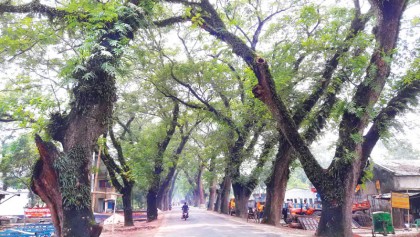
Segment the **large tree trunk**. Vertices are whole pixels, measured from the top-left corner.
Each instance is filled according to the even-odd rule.
[[[151,221],[156,220],[158,216],[157,201],[157,193],[156,189],[152,188],[149,188],[147,195],[147,221]]]
[[[127,186],[123,188],[122,192],[121,192],[123,196],[122,197],[124,212],[124,226],[134,226],[133,216],[132,199],[132,186]]]
[[[359,171],[355,164],[345,177],[338,178],[344,180],[342,183],[331,180],[330,185],[326,185],[320,190],[316,189],[321,193],[322,207],[322,212],[321,217],[316,234],[318,236],[349,236],[347,237],[353,236],[352,231],[352,208],[354,192],[359,172]]]
[[[197,174],[197,178],[196,183],[197,181],[196,189],[195,193],[196,193],[197,202],[197,206],[202,207],[200,206],[205,205],[204,188],[203,189],[202,175],[204,170],[204,166],[202,164],[199,169],[199,173]]]
[[[96,237],[100,235],[103,228],[95,224],[91,206],[90,189],[89,172],[85,169],[89,169],[90,156],[86,155],[86,150],[90,153],[89,149],[84,149],[78,146],[70,150],[66,155],[60,154],[52,143],[43,142],[41,138],[37,135],[36,142],[41,158],[37,163],[34,169],[31,186],[32,190],[45,202],[50,209],[53,223],[55,227],[57,236],[76,237]]]
[[[171,205],[172,205],[172,199],[174,194],[176,179],[177,181],[177,177],[179,173],[180,172],[176,172],[171,182],[171,184],[168,195],[169,201],[168,199],[168,204]]]
[[[214,208],[214,211],[219,213],[220,211],[221,213],[221,193],[222,193],[220,189],[216,189],[216,200]]]
[[[231,186],[231,179],[229,176],[225,176],[223,180],[222,186],[220,192],[221,192],[220,197],[220,212],[224,214],[228,214],[229,212],[229,201]]]
[[[163,197],[161,207],[162,205],[162,209],[160,210],[165,211],[167,211],[169,209],[169,205],[168,201],[169,203],[168,196],[169,190],[166,190]]]
[[[280,224],[282,205],[284,202],[285,193],[289,176],[289,168],[291,160],[291,155],[292,149],[290,149],[290,145],[287,143],[283,143],[279,149],[276,155],[276,159],[274,163],[273,170],[271,174],[268,178],[266,182],[267,189],[266,190],[266,202],[264,212],[264,217],[263,219],[265,223],[273,225],[278,225]]]
[[[207,210],[209,210],[210,211],[215,209],[216,195],[217,195],[216,191],[217,187],[217,177],[215,173],[216,157],[212,156],[210,159],[210,164],[209,171],[211,176],[210,180],[209,195],[209,200]]]
[[[112,100],[108,101],[105,100],[100,102],[100,96],[97,100],[90,101],[87,99],[88,95],[93,96],[97,93],[97,89],[101,90],[100,79],[108,82],[111,87],[109,93],[115,96],[112,83],[113,79],[109,77],[104,73],[100,71],[96,72],[97,78],[90,81],[85,81],[75,89],[76,100],[82,100],[79,105],[82,107],[73,109],[68,116],[54,115],[50,127],[50,132],[53,138],[61,142],[63,146],[64,153],[59,153],[52,143],[44,143],[39,136],[35,139],[41,157],[35,169],[32,180],[32,190],[45,202],[51,207],[51,211],[56,217],[52,219],[57,230],[57,236],[80,237],[85,237],[99,236],[100,230],[95,223],[91,207],[91,199],[89,175],[91,166],[90,161],[98,137],[105,132],[108,119],[111,115],[112,109]],[[79,89],[82,84],[88,92]],[[58,181],[53,183],[52,179]]]
[[[159,190],[157,196],[157,204],[159,209],[163,211],[165,211],[168,209],[168,205],[167,201],[168,201],[167,195],[168,195],[171,183],[175,173],[176,165],[175,167],[171,167],[167,175],[162,182],[159,187]]]
[[[211,211],[215,209],[216,198],[217,192],[216,194],[217,184],[217,177],[215,176],[213,176],[210,187],[209,188],[209,201],[208,205],[207,210]]]
[[[248,203],[252,190],[251,190],[246,186],[245,186],[240,183],[233,183],[232,186],[234,191],[235,199],[235,215],[241,217],[241,218],[245,218],[247,217]]]

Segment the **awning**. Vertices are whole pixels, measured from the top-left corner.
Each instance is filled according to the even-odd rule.
[[[8,192],[1,190],[0,191],[0,195],[12,195],[13,193]]]
[[[391,193],[383,193],[385,194],[373,195],[374,198],[379,199],[384,199],[388,200],[391,199]],[[410,192],[408,193],[401,193],[404,194],[408,194],[410,198],[413,197],[414,197],[420,194],[419,192],[414,193],[410,193]]]
[[[20,196],[20,193],[14,193],[8,192],[1,190],[0,191],[0,196],[3,198],[5,198],[6,195],[12,195],[7,198],[7,199],[0,201],[0,204],[2,204],[15,196]]]

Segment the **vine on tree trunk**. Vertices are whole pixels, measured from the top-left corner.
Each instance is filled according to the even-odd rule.
[[[89,161],[86,157],[83,147],[77,146],[70,150],[67,154],[64,154],[54,161],[54,167],[58,172],[60,186],[60,190],[62,195],[63,207],[65,209],[76,208],[77,211],[83,208],[90,208],[91,204],[90,191],[90,187],[85,184],[82,180],[81,174],[79,171],[86,168],[85,167],[89,165]]]

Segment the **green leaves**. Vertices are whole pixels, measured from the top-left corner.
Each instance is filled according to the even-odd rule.
[[[299,23],[301,23],[308,27],[311,26],[312,26],[317,23],[317,22],[320,18],[319,10],[318,9],[317,10],[315,5],[305,5],[300,11]]]
[[[30,179],[32,168],[38,156],[37,150],[33,141],[31,134],[23,134],[15,139],[5,140],[1,141],[2,143],[2,147],[0,163],[0,172],[2,176],[2,182],[5,187],[12,187],[16,189],[24,189],[29,188],[30,184]]]
[[[79,170],[83,170],[89,162],[89,160],[86,160],[85,151],[80,147],[74,147],[66,154],[62,154],[62,156],[55,160],[54,164],[54,168],[58,170],[59,179],[60,185],[60,191],[62,196],[63,206],[64,209],[74,209],[79,210],[85,208],[90,208],[91,204],[90,187],[83,183],[83,173],[79,172]]]

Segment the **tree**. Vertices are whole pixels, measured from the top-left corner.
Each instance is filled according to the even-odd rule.
[[[103,151],[101,158],[106,166],[111,179],[111,182],[118,192],[122,194],[123,207],[124,211],[124,226],[134,226],[132,211],[132,192],[135,181],[132,172],[132,170],[127,163],[121,144],[117,139],[115,135],[111,124],[109,129],[109,133],[112,143],[114,147],[117,151],[117,158],[118,164],[111,156],[106,145],[104,146]],[[130,129],[130,123],[133,121],[134,117],[132,117],[123,125],[125,130],[126,129]],[[117,178],[117,174],[121,178],[119,179]],[[128,131],[124,130],[124,133]]]
[[[309,122],[305,123],[311,124],[306,130],[303,135],[307,144],[311,144],[316,138],[318,134],[324,127],[337,101],[336,95],[339,93],[345,81],[344,76],[337,75],[338,78],[334,80],[333,75],[339,65],[339,61],[343,59],[357,36],[359,32],[363,30],[370,16],[370,11],[363,16],[360,12],[360,8],[356,0],[355,13],[343,42],[337,46],[335,52],[327,60],[321,74],[321,79],[315,84],[314,89],[309,95],[296,106],[293,112],[293,120],[297,126],[302,126],[305,118],[309,117]],[[286,188],[286,184],[289,177],[289,168],[291,163],[296,156],[293,152],[292,148],[286,140],[282,138],[273,168],[270,177],[266,180],[267,190],[267,203],[264,214],[266,218],[264,221],[275,225],[279,223],[280,217],[279,211],[283,202]],[[309,115],[311,111],[314,110],[316,103],[322,99],[325,101],[321,108],[313,114],[311,119]],[[294,69],[297,69],[296,64],[294,64]],[[361,46],[357,46],[359,51]]]
[[[179,125],[180,134],[181,136],[181,140],[176,148],[173,152],[170,158],[171,165],[169,167],[166,175],[161,182],[157,196],[158,202],[160,209],[165,211],[169,209],[169,206],[172,202],[172,191],[174,187],[174,183],[176,179],[176,173],[179,159],[192,133],[197,126],[201,123],[201,119],[197,119],[195,123],[191,125],[189,125],[188,119],[182,124]]]
[[[392,56],[399,30],[399,21],[406,4],[405,1],[386,2],[372,1],[378,21],[375,31],[377,45],[370,62],[365,80],[358,84],[352,101],[344,112],[340,126],[340,136],[334,160],[328,169],[323,170],[311,153],[307,145],[298,132],[298,128],[283,100],[278,96],[273,78],[267,60],[256,54],[252,47],[245,44],[239,37],[228,31],[225,24],[218,13],[208,1],[204,0],[198,3],[178,1],[193,8],[202,16],[201,28],[222,41],[228,44],[236,55],[242,58],[254,73],[259,83],[253,90],[254,95],[266,105],[277,122],[279,130],[288,142],[295,150],[309,178],[321,194],[324,210],[318,231],[318,235],[341,236],[351,236],[350,220],[351,202],[355,184],[359,176],[361,168],[364,167],[367,157],[379,136],[379,131],[382,127],[373,126],[372,131],[365,136],[363,142],[363,132],[369,121],[368,116],[379,97],[389,73]],[[396,102],[405,102],[397,108],[391,108],[390,112],[379,113],[380,118],[372,120],[380,126],[380,119],[388,121],[390,117],[385,118],[388,113],[393,116],[408,104],[407,97],[400,94],[404,91],[411,99],[417,91],[416,81],[400,88],[400,93],[390,102],[394,107]],[[386,28],[389,34],[384,34]],[[196,13],[193,17],[199,17]]]
[[[165,75],[163,78],[170,77],[179,84],[179,88],[175,90],[172,84],[167,86],[168,80],[158,85],[161,92],[166,96],[178,101],[190,108],[207,112],[213,117],[227,130],[226,133],[229,138],[226,142],[226,162],[225,175],[221,190],[221,212],[227,214],[229,210],[228,207],[228,200],[232,182],[237,186],[235,195],[242,195],[236,199],[244,205],[238,205],[237,213],[244,216],[247,211],[246,204],[253,189],[256,187],[256,179],[261,172],[253,172],[254,176],[250,182],[241,182],[247,178],[241,177],[240,171],[242,163],[247,159],[254,158],[253,155],[254,148],[259,140],[266,126],[264,122],[258,123],[255,117],[263,117],[262,111],[257,108],[246,92],[246,88],[243,85],[229,91],[230,82],[225,80],[219,82],[222,84],[216,83],[217,75],[223,76],[228,75],[241,82],[241,78],[235,71],[234,66],[212,54],[212,60],[196,62],[192,61],[184,63],[177,63],[162,52],[162,56],[170,60],[170,65],[160,72]],[[194,52],[183,43],[190,58],[193,58]],[[263,166],[267,158],[264,156],[256,170],[260,170],[260,166]],[[251,192],[240,193],[241,190],[251,190]],[[275,143],[270,143],[271,145],[266,149],[271,149]],[[215,92],[219,98],[213,98]],[[236,99],[239,93],[239,101]],[[238,102],[242,107],[237,106]]]
[[[367,72],[365,81],[358,85],[352,101],[352,105],[344,112],[340,125],[339,140],[336,151],[335,157],[328,169],[324,169],[318,164],[298,132],[296,126],[283,102],[274,91],[274,84],[266,61],[262,59],[257,59],[257,66],[262,75],[259,79],[259,83],[253,93],[268,106],[279,125],[280,129],[288,141],[299,154],[299,158],[309,178],[321,195],[323,210],[317,234],[321,236],[352,236],[351,229],[351,211],[352,199],[356,183],[370,153],[379,136],[379,127],[374,126],[363,139],[363,132],[368,124],[369,113],[377,101],[390,71],[390,63],[387,59],[392,58],[392,53],[395,47],[398,36],[400,19],[406,5],[405,1],[386,2],[370,1],[375,9],[378,22],[375,33],[377,44],[375,51],[372,56]],[[400,95],[393,99],[398,100],[405,96]],[[411,87],[415,85],[407,85]]]
[[[2,189],[6,191],[8,188],[21,189],[28,189],[30,192],[30,187],[31,171],[34,164],[37,158],[37,154],[35,144],[33,144],[31,134],[22,134],[13,140],[9,139],[3,141],[1,146],[2,152],[0,158],[0,168],[2,185]],[[30,201],[29,205],[33,206],[37,200],[32,191],[29,194]]]
[[[113,104],[115,100],[115,68],[122,53],[121,49],[126,45],[133,33],[139,28],[143,14],[131,6],[131,5],[119,7],[111,19],[98,18],[94,20],[94,11],[85,21],[98,23],[91,25],[93,29],[101,29],[101,33],[93,37],[92,44],[86,49],[89,54],[75,62],[68,76],[74,78],[76,85],[73,89],[74,97],[69,113],[57,113],[52,115],[48,129],[49,136],[63,145],[63,152],[59,151],[53,143],[43,141],[40,136],[36,136],[36,143],[41,157],[35,166],[31,185],[32,189],[50,208],[57,236],[99,236],[101,229],[93,222],[93,215],[90,205],[89,161],[94,147],[99,136],[105,132],[108,122],[111,117]],[[5,3],[0,4],[0,13],[8,12],[15,13],[40,13],[54,20],[64,20],[66,16],[74,24],[80,13],[71,9],[65,10],[59,10],[36,2],[32,2],[24,5],[16,6]],[[98,9],[98,5],[93,4],[92,8],[83,10]],[[124,23],[126,27],[122,28],[120,23]]]
[[[30,134],[26,134],[19,137],[14,141],[8,142],[2,144],[2,150],[0,166],[2,177],[3,189],[5,190],[9,187],[13,187],[18,189],[27,188],[29,189],[30,185],[30,179],[31,171],[32,167],[35,162],[36,158],[36,148],[30,142]]]
[[[43,21],[47,16],[52,25],[63,23],[64,28],[74,31],[81,31],[88,35],[85,43],[78,53],[79,57],[69,63],[68,67],[61,74],[74,81],[73,98],[69,112],[52,114],[48,128],[49,136],[62,144],[63,152],[59,151],[53,143],[43,141],[40,136],[36,136],[36,142],[41,158],[35,167],[32,182],[32,188],[50,207],[54,224],[58,236],[99,236],[101,230],[94,223],[90,203],[89,176],[90,158],[98,137],[104,133],[110,120],[115,99],[115,81],[116,73],[124,48],[144,22],[145,14],[137,5],[141,6],[149,14],[154,6],[153,1],[134,1],[121,4],[114,2],[103,3],[83,2],[72,2],[59,9],[36,2],[15,6],[10,2],[0,3],[0,13],[39,13]],[[165,25],[184,20],[178,17],[157,22],[156,25]],[[45,180],[50,180],[49,186],[44,186]]]
[[[161,174],[163,170],[163,162],[164,154],[171,140],[176,128],[179,114],[179,107],[178,103],[174,103],[174,107],[172,111],[171,118],[167,126],[166,134],[162,140],[157,144],[157,151],[153,160],[154,163],[153,174],[150,178],[151,178],[147,196],[147,217],[148,221],[155,220],[158,216],[157,209],[158,205],[158,201],[157,197],[161,181]]]

